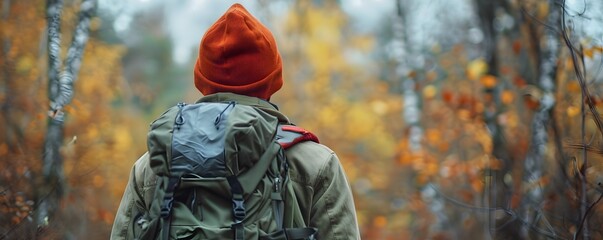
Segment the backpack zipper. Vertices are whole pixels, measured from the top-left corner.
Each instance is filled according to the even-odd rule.
[[[275,177],[274,180],[274,188],[276,189],[274,189],[276,193],[280,193],[280,187],[279,189],[281,182],[279,177]]]

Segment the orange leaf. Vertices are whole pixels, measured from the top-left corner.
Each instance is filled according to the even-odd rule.
[[[507,90],[506,90],[501,93],[501,101],[505,104],[510,104],[512,103],[514,99],[514,95],[511,91]]]
[[[476,179],[471,180],[470,184],[473,190],[473,191],[478,192],[482,192],[483,188],[483,183],[480,179],[474,178]]]
[[[571,93],[577,93],[581,92],[581,88],[577,81],[572,81],[567,84],[567,90]]]
[[[526,106],[527,107],[531,110],[535,110],[539,108],[540,104],[540,102],[536,99],[533,97],[529,95],[525,95],[524,98],[524,102]]]
[[[453,93],[452,92],[448,90],[444,90],[443,92],[442,90],[442,98],[445,103],[451,104],[454,97]]]
[[[386,217],[382,216],[378,216],[373,219],[373,223],[375,227],[382,228],[386,226],[387,222],[388,222]]]
[[[435,144],[441,140],[442,138],[440,131],[437,129],[428,129],[426,132],[426,138],[429,143]]]
[[[444,152],[448,150],[449,148],[449,144],[446,142],[445,141],[441,142],[438,146],[438,149],[442,152]]]
[[[495,76],[491,75],[485,75],[480,78],[480,81],[484,87],[488,88],[492,88],[496,86],[497,80]]]

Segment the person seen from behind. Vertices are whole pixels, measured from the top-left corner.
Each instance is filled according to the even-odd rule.
[[[161,128],[158,123],[162,118],[153,123],[149,135],[149,151],[135,162],[112,228],[111,239],[282,239],[360,239],[353,197],[341,163],[333,151],[320,143],[314,135],[296,126],[268,100],[283,86],[281,57],[272,33],[240,4],[234,4],[207,30],[200,43],[198,58],[194,67],[194,85],[203,95],[195,105],[215,107],[210,104],[219,103],[223,106],[215,119],[215,124],[231,111],[230,116],[234,116],[235,106],[256,109],[261,119],[274,119],[286,134],[290,134],[291,140],[281,139],[282,162],[270,163],[269,168],[274,166],[278,173],[261,172],[262,178],[251,193],[245,192],[245,182],[242,176],[251,171],[262,161],[260,156],[271,148],[248,139],[251,145],[262,145],[261,147],[244,145],[233,147],[225,144],[222,156],[231,156],[228,149],[235,148],[233,155],[239,160],[225,159],[235,167],[226,164],[226,181],[215,186],[230,186],[223,189],[201,193],[197,189],[199,185],[186,189],[189,180],[204,184],[205,179],[225,179],[209,171],[206,178],[201,174],[180,174],[176,179],[174,173],[158,174],[160,159],[171,154],[174,160],[179,147],[202,153],[207,146],[178,145],[176,131],[181,114],[178,110],[176,120],[166,121],[175,126],[171,134],[167,155],[154,155],[156,145],[151,138],[154,126]],[[270,137],[250,132],[236,138],[263,139],[272,141],[272,131]],[[254,163],[246,168],[237,162],[248,156]],[[228,129],[222,134],[217,124],[215,131],[228,139]],[[211,197],[221,191],[226,192],[225,197]],[[268,204],[252,205],[256,198]],[[239,179],[243,194],[236,193]],[[182,126],[202,126],[183,121]],[[262,186],[267,184],[273,187],[265,191]],[[165,165],[175,168],[176,163],[172,162]],[[273,189],[282,195],[270,193]],[[221,198],[225,202],[215,203]],[[225,210],[216,206],[227,206]],[[184,156],[191,151],[183,151]],[[224,219],[225,223],[215,222]],[[240,195],[240,201],[234,197]]]

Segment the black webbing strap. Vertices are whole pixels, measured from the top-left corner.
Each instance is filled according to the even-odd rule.
[[[315,228],[287,228],[289,229],[285,229],[285,232],[288,240],[315,240],[316,238],[316,233],[319,231]]]
[[[275,216],[275,220],[277,225],[277,230],[281,230],[283,228],[284,216],[284,203],[281,194],[280,190],[279,192],[273,192],[271,195],[273,212]]]
[[[277,166],[273,166],[273,169],[275,177],[273,179],[274,190],[271,194],[272,204],[272,208],[274,216],[275,221],[277,225],[277,231],[283,230],[284,220],[284,203],[282,195],[282,189],[284,186],[284,182],[288,181],[287,176],[288,168],[286,158],[282,147],[277,154],[277,161],[272,161]]]
[[[163,219],[162,237],[163,240],[167,240],[171,239],[169,238],[170,230],[170,226],[172,217],[171,215]]]
[[[175,191],[178,186],[180,178],[181,177],[171,176],[168,179],[167,186],[165,192],[164,198],[163,199],[163,203],[161,207],[161,214],[160,216],[165,219],[166,218],[171,214],[171,212],[173,204]]]
[[[239,181],[236,176],[228,176],[227,179],[231,189],[232,197],[232,210],[234,223],[231,226],[231,228],[234,232],[234,240],[244,240],[245,236],[244,235],[244,226],[243,221],[246,216],[246,212],[244,204],[243,189]]]
[[[281,230],[259,238],[262,240],[316,240],[317,237],[316,234],[319,231],[315,228],[287,228],[282,230]]]
[[[161,207],[160,215],[163,221],[162,232],[162,239],[169,240],[169,236],[171,220],[171,212],[173,205],[175,191],[178,186],[181,177],[171,176],[168,179],[166,188],[165,193]]]

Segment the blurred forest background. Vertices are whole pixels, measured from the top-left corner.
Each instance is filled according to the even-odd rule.
[[[293,121],[317,134],[322,141],[338,153],[353,189],[363,239],[603,239],[603,125],[599,113],[603,99],[603,2],[594,0],[350,0],[263,0],[241,2],[274,32],[284,61],[285,87],[272,99]],[[133,162],[146,151],[146,132],[149,123],[168,107],[182,101],[194,102],[201,95],[193,88],[192,69],[201,35],[233,2],[228,1],[82,0],[0,0],[0,239],[107,239]]]

